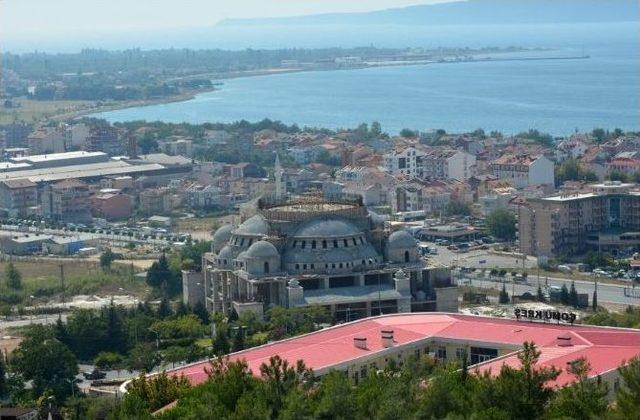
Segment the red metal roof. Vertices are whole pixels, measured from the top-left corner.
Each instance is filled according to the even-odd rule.
[[[381,340],[381,330],[394,330],[394,347],[428,339],[461,341],[471,345],[478,344],[518,347],[525,341],[534,341],[541,352],[540,365],[545,366],[555,366],[563,371],[554,385],[562,386],[574,378],[564,371],[567,363],[585,355],[591,365],[591,375],[595,376],[617,368],[626,360],[640,354],[640,330],[573,325],[527,322],[510,319],[485,317],[457,314],[429,313],[407,313],[368,318],[231,354],[230,360],[245,360],[255,376],[260,374],[260,365],[268,361],[271,356],[278,355],[293,365],[298,360],[303,360],[307,366],[317,371],[348,363],[362,357],[374,357],[385,350]],[[172,370],[172,374],[183,375],[196,385],[208,379],[205,370],[209,363],[205,361]],[[515,353],[480,364],[477,368],[497,374],[504,363],[518,368],[519,362]],[[366,338],[367,349],[356,348],[353,337]],[[569,337],[571,346],[561,346],[558,341],[566,343]]]

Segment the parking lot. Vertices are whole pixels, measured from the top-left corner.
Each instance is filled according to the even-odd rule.
[[[436,245],[432,242],[421,241],[419,245],[425,245],[431,248],[437,249],[437,254],[429,254],[428,258],[433,261],[440,264],[472,268],[523,268],[523,260],[516,254],[498,253],[489,249],[472,249],[468,251],[455,251],[447,249],[447,247],[442,245]],[[534,257],[527,257],[524,263],[524,267],[529,269],[537,267],[537,259]]]

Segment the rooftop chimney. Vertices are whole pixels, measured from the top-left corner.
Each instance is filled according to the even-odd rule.
[[[383,347],[388,348],[393,347],[394,341],[394,331],[392,330],[382,330],[381,333],[382,343]]]
[[[365,349],[366,351],[367,347],[367,341],[366,337],[354,337],[354,345],[356,348]]]
[[[567,333],[568,334],[564,334],[557,337],[557,345],[560,347],[568,347],[572,346],[572,339],[571,335]]]

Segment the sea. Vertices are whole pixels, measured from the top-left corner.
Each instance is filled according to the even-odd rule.
[[[301,126],[336,128],[354,127],[363,122],[379,121],[384,131],[395,134],[404,128],[416,130],[444,129],[448,132],[466,132],[481,128],[488,132],[495,129],[509,135],[534,128],[559,137],[578,131],[589,131],[596,127],[640,131],[640,24],[636,22],[618,23],[535,25],[493,25],[430,27],[407,27],[385,26],[350,28],[244,28],[228,34],[226,48],[251,48],[312,47],[374,45],[384,47],[500,47],[515,46],[543,50],[523,53],[519,55],[552,57],[585,56],[589,58],[575,59],[439,63],[419,65],[279,74],[222,80],[216,91],[200,94],[188,101],[123,109],[91,115],[113,122],[137,120],[199,123],[210,122],[257,121],[267,118]],[[222,33],[216,39],[226,39]],[[196,43],[194,47],[207,47]]]

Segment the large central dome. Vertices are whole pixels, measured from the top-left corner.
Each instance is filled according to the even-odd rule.
[[[361,235],[362,233],[359,229],[349,222],[342,220],[337,220],[314,220],[302,226],[293,236],[297,238],[314,238],[343,237],[357,235]]]

